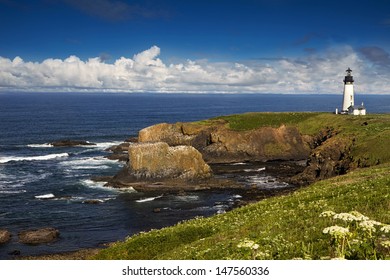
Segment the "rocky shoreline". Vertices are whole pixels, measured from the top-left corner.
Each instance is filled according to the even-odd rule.
[[[293,163],[296,167],[283,180],[296,186],[304,186],[319,180],[343,174],[353,167],[350,152],[353,145],[353,139],[346,140],[335,137],[338,132],[329,128],[324,128],[315,135],[302,135],[296,127],[290,127],[283,125],[277,128],[269,127],[262,127],[248,131],[234,131],[227,128],[225,123],[220,121],[212,125],[202,125],[194,123],[158,124],[140,130],[138,138],[132,138],[121,144],[110,148],[111,153],[107,158],[125,161],[126,165],[120,172],[111,178],[104,178],[107,186],[119,188],[132,187],[137,190],[142,191],[173,190],[184,189],[236,188],[242,187],[237,182],[225,178],[221,181],[219,174],[214,174],[212,165],[265,162]],[[94,178],[100,181],[105,181],[100,178]],[[279,171],[277,175],[285,173]]]
[[[129,138],[121,144],[107,149],[110,153],[106,158],[127,162],[122,170],[113,176],[97,177],[91,178],[96,181],[108,182],[104,186],[118,188],[132,188],[138,192],[162,194],[169,193],[181,193],[197,191],[214,191],[232,189],[237,190],[242,197],[241,203],[235,204],[232,208],[255,202],[270,196],[284,194],[319,180],[346,173],[352,167],[352,159],[349,153],[353,145],[353,138],[346,141],[336,137],[338,132],[326,127],[315,135],[302,135],[296,127],[290,127],[283,125],[276,128],[272,127],[262,127],[248,131],[234,131],[227,128],[225,122],[220,121],[210,125],[206,125],[190,123],[159,124],[140,130],[138,137]],[[80,250],[76,252],[32,257],[23,257],[23,259],[86,259],[99,252],[99,248]],[[258,184],[249,182],[244,180],[245,176],[249,177],[265,171],[273,177],[267,183],[283,182],[284,187],[272,189],[262,189]],[[64,144],[85,145],[86,141],[63,141]],[[4,241],[8,234],[4,233]]]

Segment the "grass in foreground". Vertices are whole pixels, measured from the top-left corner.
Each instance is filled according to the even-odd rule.
[[[356,211],[373,220],[390,225],[390,163],[378,166],[357,170],[346,175],[319,182],[285,196],[269,198],[227,213],[207,218],[200,218],[180,223],[175,226],[138,234],[128,238],[125,242],[119,242],[96,255],[96,259],[292,259],[296,258],[309,259],[318,259],[338,257],[365,259],[390,258],[390,230],[381,230],[385,225],[375,225],[368,231],[359,226],[360,222],[332,218],[337,213],[348,213]],[[353,212],[356,217],[361,215]]]

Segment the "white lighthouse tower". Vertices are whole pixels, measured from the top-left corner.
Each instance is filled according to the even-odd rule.
[[[363,103],[359,106],[355,106],[354,103],[354,89],[353,85],[354,81],[353,77],[351,74],[352,70],[349,68],[346,70],[347,74],[342,82],[344,82],[343,101],[342,107],[341,114],[362,115],[366,115],[366,109]]]
[[[349,107],[354,107],[354,94],[353,81],[354,83],[353,77],[351,74],[352,70],[349,68],[346,70],[347,74],[344,79],[344,86],[343,99],[342,112],[348,113],[347,112],[349,111]]]

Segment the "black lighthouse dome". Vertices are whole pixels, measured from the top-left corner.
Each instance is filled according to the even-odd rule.
[[[346,70],[347,74],[345,77],[344,82],[346,85],[347,83],[352,84],[354,82],[353,77],[351,74],[352,70],[349,68]]]

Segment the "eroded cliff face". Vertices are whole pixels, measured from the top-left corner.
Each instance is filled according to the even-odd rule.
[[[179,145],[188,145],[192,146],[201,152],[206,162],[211,163],[219,163],[249,161],[288,160],[299,160],[306,159],[310,153],[310,148],[308,143],[296,127],[288,127],[283,125],[278,128],[264,127],[249,131],[234,131],[227,128],[223,124],[212,126],[205,126],[194,124],[179,123],[175,124],[167,124],[163,123],[143,129],[139,133],[139,142],[151,142],[162,141],[172,146]]]
[[[354,138],[336,137],[337,133],[334,129],[326,128],[313,137],[309,138],[309,143],[312,149],[311,153],[307,160],[306,167],[303,172],[291,178],[291,183],[297,185],[307,185],[317,181],[344,174],[349,170],[354,167],[354,160],[351,154],[351,150],[354,144]]]

